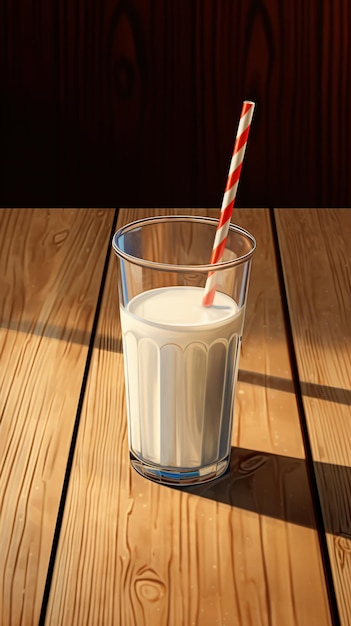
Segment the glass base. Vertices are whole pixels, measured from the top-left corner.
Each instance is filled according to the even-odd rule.
[[[199,468],[162,468],[135,457],[133,453],[130,453],[130,461],[133,468],[141,475],[151,480],[162,484],[183,486],[200,484],[214,480],[224,474],[228,467],[230,459],[230,455],[213,464]]]

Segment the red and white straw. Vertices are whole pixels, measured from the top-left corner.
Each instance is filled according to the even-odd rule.
[[[244,157],[252,118],[254,110],[255,103],[251,101],[244,101],[239,122],[234,148],[223,198],[221,210],[210,261],[210,265],[221,261],[225,248],[231,218]],[[202,303],[203,306],[209,306],[213,304],[216,288],[216,272],[209,272],[205,287]]]

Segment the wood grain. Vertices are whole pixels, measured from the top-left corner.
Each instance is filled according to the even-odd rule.
[[[325,626],[331,623],[318,540],[304,459],[303,446],[293,391],[267,210],[236,211],[235,220],[251,229],[259,242],[252,278],[239,385],[231,471],[221,479],[200,488],[172,489],[145,480],[130,467],[127,440],[122,349],[117,300],[115,257],[111,257],[84,404],[46,616],[46,624],[122,625],[162,625],[183,626],[273,624],[288,626]],[[179,213],[185,210],[120,210],[119,222],[157,213]],[[217,211],[202,210],[207,214],[218,215]]]
[[[351,234],[351,213],[349,209],[275,211],[291,320],[306,418],[311,445],[334,577],[342,622],[345,626],[350,623],[351,607],[351,447],[350,420],[351,416],[351,325],[351,258],[349,245]]]
[[[40,610],[73,427],[75,419],[107,247],[115,210],[80,209],[26,210],[2,209],[0,213],[0,454],[0,623],[5,626],[38,624]]]
[[[0,119],[3,150],[1,205],[33,205],[108,205],[213,207],[220,203],[242,103],[245,98],[256,100],[257,105],[238,194],[237,206],[351,206],[351,190],[348,157],[351,134],[350,110],[351,106],[350,41],[351,6],[348,0],[312,0],[308,2],[199,0],[184,2],[165,0],[113,0],[81,2],[29,0],[25,4],[2,0],[0,11],[0,83],[2,112]]]

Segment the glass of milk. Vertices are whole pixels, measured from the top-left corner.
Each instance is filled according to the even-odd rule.
[[[143,476],[164,484],[187,485],[201,483],[217,478],[227,470],[230,458],[235,393],[251,263],[256,244],[252,235],[234,224],[230,224],[224,256],[219,264],[209,265],[218,221],[207,216],[153,216],[125,225],[114,235],[112,245],[118,259],[118,285],[123,346],[129,445],[132,466]],[[209,271],[216,273],[216,292],[212,307],[202,305],[205,284]]]

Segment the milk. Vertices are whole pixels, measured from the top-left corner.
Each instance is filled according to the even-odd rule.
[[[133,455],[145,463],[175,471],[196,469],[198,474],[206,473],[207,469],[223,460],[225,469],[230,453],[233,408],[244,313],[229,296],[217,291],[213,307],[202,307],[203,289],[196,287],[168,287],[147,291],[134,297],[125,308],[121,307],[121,320],[125,368],[129,442]]]

